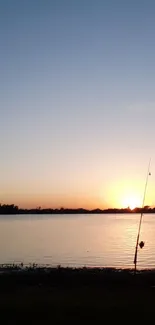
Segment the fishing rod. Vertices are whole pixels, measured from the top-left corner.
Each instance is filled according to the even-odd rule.
[[[148,181],[148,177],[151,175],[150,170],[151,159],[150,158],[147,172],[145,187],[144,190],[144,194],[142,204],[141,213],[140,218],[138,231],[136,244],[135,251],[134,261],[135,269],[135,273],[137,269],[137,258],[138,250],[138,246],[139,244],[140,248],[143,248],[144,247],[144,243],[143,241],[139,243],[140,234],[141,226],[142,222],[143,212],[145,201],[147,187]]]

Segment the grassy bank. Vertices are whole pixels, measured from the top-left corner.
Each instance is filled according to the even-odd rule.
[[[7,324],[16,324],[29,322],[29,324],[43,324],[47,321],[52,324],[93,324],[98,322],[103,323],[113,320],[125,323],[129,321],[134,321],[136,316],[139,320],[155,320],[155,270],[150,270],[138,272],[135,276],[132,270],[100,269],[90,269],[86,268],[80,269],[60,268],[17,268],[1,268],[0,279],[0,310],[1,320]]]

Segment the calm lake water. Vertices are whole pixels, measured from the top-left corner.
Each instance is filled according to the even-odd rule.
[[[97,215],[34,215],[0,216],[0,264],[5,263],[19,263],[23,262],[24,264],[35,263],[55,266],[57,265],[78,267],[79,266],[103,267],[107,266],[116,267],[133,267],[134,252],[136,240],[139,218],[139,214],[131,215],[112,214],[110,215]],[[155,268],[155,215],[150,214],[144,215],[143,220],[140,239],[145,241],[145,245],[143,249],[138,251],[138,264],[139,268]]]

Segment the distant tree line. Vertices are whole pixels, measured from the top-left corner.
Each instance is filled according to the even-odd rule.
[[[34,209],[22,209],[17,206],[13,204],[9,205],[10,204],[0,204],[0,213],[1,215],[30,214],[103,214],[132,213],[142,213],[140,212],[149,213],[155,213],[155,208],[152,208],[146,205],[143,209],[138,207],[132,210],[128,207],[129,208],[119,209],[114,208],[104,209],[96,209],[90,210],[81,208],[75,209],[64,208],[56,209],[49,208],[43,209],[40,207],[38,207]]]

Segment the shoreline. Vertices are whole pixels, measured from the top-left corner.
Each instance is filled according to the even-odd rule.
[[[58,265],[44,264],[30,263],[26,264],[22,263],[16,264],[18,263],[1,263],[0,266],[0,274],[10,273],[9,274],[15,273],[26,273],[24,274],[32,272],[35,273],[42,272],[40,273],[46,272],[44,273],[58,272],[62,271],[66,273],[74,273],[79,272],[84,273],[88,272],[88,274],[93,272],[98,274],[99,272],[104,276],[108,271],[110,275],[115,274],[133,274],[135,273],[134,266],[133,264],[133,267],[117,267],[105,266],[101,267],[97,266],[68,266]],[[146,267],[144,268],[137,268],[136,274],[154,274],[155,276],[155,267],[153,268]]]
[[[124,210],[126,211],[119,210],[115,211],[116,210],[107,211],[103,210],[103,211],[82,211],[81,212],[77,211],[73,211],[69,212],[65,211],[64,212],[58,211],[57,212],[53,211],[54,212],[50,211],[34,211],[34,210],[18,212],[9,212],[11,213],[5,212],[1,213],[0,211],[0,216],[8,216],[25,215],[83,215],[87,214],[94,215],[100,214],[99,215],[103,214],[105,215],[114,214],[118,215],[116,214],[142,214],[140,213],[147,214],[155,214],[155,209],[152,211],[140,211],[142,210],[136,211],[133,210],[129,211]]]
[[[32,263],[33,262],[27,263],[20,262],[18,263],[8,262],[6,263],[0,263],[0,271],[5,270],[16,271],[41,270],[39,271],[44,270],[50,271],[55,270],[67,270],[74,271],[78,270],[89,271],[93,270],[100,271],[104,272],[108,270],[110,271],[117,272],[130,272],[134,271],[134,265],[133,263],[133,267],[125,267],[105,266],[88,266],[84,265],[78,266],[64,266],[60,264],[54,265],[50,264],[46,264]],[[153,268],[145,267],[139,268],[141,267],[137,268],[137,272],[155,272],[155,267]]]
[[[57,274],[60,276],[62,274],[66,276],[71,275],[75,277],[81,275],[83,276],[90,275],[98,276],[103,278],[106,277],[106,279],[114,276],[119,279],[124,276],[128,276],[132,277],[133,275],[137,277],[142,277],[140,276],[147,277],[154,276],[155,278],[155,268],[142,268],[137,269],[136,274],[135,273],[134,266],[133,268],[101,267],[88,267],[84,266],[80,267],[66,267],[59,265],[55,266],[49,265],[41,265],[34,263],[26,264],[2,263],[4,264],[0,264],[0,277],[6,274],[11,276],[12,275],[17,275],[21,274],[28,275],[28,276],[32,274],[35,275],[35,274],[46,275],[46,274],[50,275]]]
[[[51,207],[45,208],[40,208],[42,207],[34,208],[20,208],[17,206],[13,204],[5,204],[1,205],[0,203],[0,215],[16,215],[21,214],[19,215],[26,214],[47,214],[62,215],[67,214],[65,215],[74,214],[134,214],[141,213],[154,214],[155,212],[155,207],[146,206],[142,207],[136,207],[133,209],[129,208],[131,207],[121,208],[103,208],[105,209],[97,208],[93,209],[81,208],[49,208]]]

